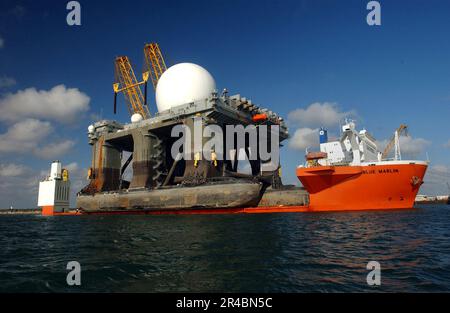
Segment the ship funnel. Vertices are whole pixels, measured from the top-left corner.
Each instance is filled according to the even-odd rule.
[[[328,139],[327,130],[325,128],[321,127],[319,131],[319,138],[320,144],[325,143],[329,142],[328,141]]]
[[[52,179],[60,179],[61,177],[61,162],[57,160],[57,161],[52,162],[51,166],[50,177]]]

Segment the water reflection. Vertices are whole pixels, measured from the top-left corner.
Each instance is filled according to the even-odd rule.
[[[449,239],[450,211],[443,206],[408,211],[380,212],[273,214],[251,215],[166,216],[82,216],[66,217],[6,216],[0,218],[0,283],[2,291],[88,291],[106,292],[115,291],[148,292],[183,291],[252,292],[349,291],[374,291],[366,283],[366,263],[372,260],[380,262],[382,269],[382,286],[375,290],[384,291],[448,291],[450,287],[450,248]],[[65,286],[66,264],[72,260],[80,261],[82,268],[82,286],[77,288]]]

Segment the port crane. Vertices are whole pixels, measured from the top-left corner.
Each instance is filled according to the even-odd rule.
[[[113,84],[114,96],[114,114],[116,114],[117,108],[117,94],[123,91],[130,115],[138,113],[145,119],[151,116],[147,104],[147,83],[149,76],[149,72],[144,72],[142,75],[143,80],[138,83],[131,64],[127,56],[120,56],[115,59],[115,83]],[[139,85],[144,85],[144,94],[143,94]]]
[[[149,43],[144,46],[144,57],[145,61],[146,71],[150,73],[150,75],[154,89],[156,90],[156,86],[158,81],[161,76],[167,69],[164,59],[158,44],[156,43]]]
[[[399,143],[399,137],[403,134],[407,135],[407,125],[403,124],[401,124],[398,129],[394,132],[394,134],[388,143],[383,152],[381,157],[382,159],[386,159],[395,144],[395,148],[394,159],[397,160],[401,159],[401,155]]]

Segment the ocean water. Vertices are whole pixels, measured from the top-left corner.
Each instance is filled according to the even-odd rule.
[[[28,215],[0,215],[0,292],[380,292],[425,292],[450,291],[450,205],[422,206],[414,210],[340,213],[295,213],[244,215],[126,216],[82,216],[48,217]],[[78,261],[81,266],[81,286],[68,286],[66,282],[67,271],[66,266],[69,261]],[[378,261],[381,266],[381,286],[368,286],[366,280],[369,271],[365,268],[369,261]]]

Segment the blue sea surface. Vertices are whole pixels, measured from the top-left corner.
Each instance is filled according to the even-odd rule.
[[[0,215],[0,292],[429,292],[450,291],[450,205],[430,205],[411,210],[393,211],[326,213],[289,213],[267,214],[139,216],[135,215],[45,217],[36,215]],[[381,264],[381,286],[369,286],[365,280],[369,271],[365,267],[370,260]],[[71,261],[78,261],[81,266],[81,286],[68,286],[66,264]]]

